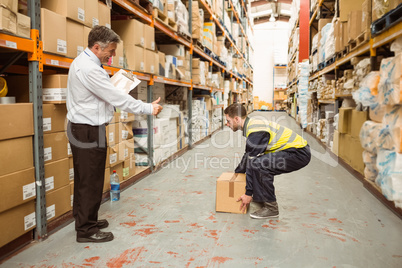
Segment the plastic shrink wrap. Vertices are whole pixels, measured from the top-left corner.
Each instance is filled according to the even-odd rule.
[[[378,170],[376,164],[377,159],[377,155],[373,153],[371,153],[367,151],[363,151],[363,161],[365,165],[364,173],[365,177],[366,178],[371,181],[375,181],[378,175]]]

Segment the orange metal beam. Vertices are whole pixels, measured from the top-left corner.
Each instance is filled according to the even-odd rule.
[[[27,52],[33,53],[34,51],[34,46],[36,45],[33,40],[19,37],[6,34],[2,33],[0,33],[0,47],[8,48],[9,49]]]
[[[152,15],[150,15],[146,13],[141,9],[132,3],[126,0],[114,0],[112,1],[128,11],[132,12],[132,13],[145,21],[149,24],[151,25],[152,23]]]

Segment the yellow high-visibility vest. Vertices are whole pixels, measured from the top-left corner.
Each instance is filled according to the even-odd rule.
[[[271,153],[291,148],[302,148],[307,145],[307,141],[295,132],[288,128],[271,121],[266,121],[254,119],[250,118],[250,119],[246,127],[246,138],[252,133],[262,131],[268,132],[270,135],[270,139],[265,153]]]

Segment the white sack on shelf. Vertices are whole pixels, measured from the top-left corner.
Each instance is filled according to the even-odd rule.
[[[378,149],[378,145],[380,132],[382,128],[382,124],[371,121],[370,122],[369,120],[364,122],[360,131],[360,141],[363,148],[367,151],[371,153],[376,153]]]
[[[378,87],[378,94],[380,103],[387,105],[393,105],[402,103],[401,85],[402,67],[402,53],[400,53],[395,56],[396,57],[386,58],[381,61],[380,74],[381,78]]]
[[[365,168],[364,173],[365,177],[371,181],[375,181],[378,175],[378,169],[376,165],[377,159],[377,155],[369,152],[367,151],[363,151],[363,161],[365,165]]]
[[[389,145],[390,149],[394,149],[398,152],[402,152],[402,143],[401,139],[402,123],[402,107],[400,106],[388,106],[387,108],[386,106],[386,111],[383,120],[383,125],[386,129],[389,136],[390,140],[388,140],[391,144]]]

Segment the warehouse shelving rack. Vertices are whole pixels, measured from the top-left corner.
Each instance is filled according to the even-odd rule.
[[[69,69],[73,59],[49,53],[43,51],[40,33],[40,0],[30,0],[28,4],[28,14],[31,19],[31,39],[16,36],[5,33],[0,33],[0,46],[10,52],[16,53],[4,65],[0,66],[0,74],[6,72],[17,74],[29,74],[29,82],[30,101],[34,108],[34,160],[36,187],[36,228],[0,249],[4,252],[10,252],[21,246],[30,242],[34,232],[34,239],[39,241],[45,239],[51,231],[72,218],[72,211],[47,224],[46,213],[44,166],[43,125],[42,110],[42,74],[44,68],[59,69],[64,72]],[[158,21],[128,0],[112,0],[113,3],[130,12],[133,16],[158,30],[173,40],[186,46],[192,56],[194,52],[204,59],[210,62],[210,67],[215,66],[228,76],[239,81],[245,81],[250,88],[253,84],[251,77],[247,77],[236,74],[215,60],[200,49]],[[190,82],[166,78],[161,76],[138,72],[125,69],[139,79],[148,82],[147,102],[152,102],[152,87],[155,82],[188,88],[189,118],[191,118],[191,104],[193,89],[200,89],[210,93],[223,92],[222,88],[207,87],[194,84]],[[131,178],[121,183],[123,189],[152,172],[162,167],[163,163],[178,157],[194,146],[191,142],[191,131],[189,131],[189,146],[183,149],[154,167],[152,151],[149,155],[150,167],[137,167],[137,173]],[[251,69],[251,66],[231,39],[228,34],[224,32],[226,37],[239,55],[243,58]],[[27,53],[28,65],[14,65],[18,59]],[[105,69],[111,76],[121,69],[104,65]],[[213,13],[204,0],[198,0],[213,18]],[[152,131],[148,131],[148,148],[152,148]],[[148,116],[148,128],[152,130],[152,116]],[[189,24],[191,29],[191,5],[189,5]],[[218,27],[224,29],[215,16],[214,20]],[[213,133],[196,143],[201,143],[210,137]],[[213,107],[223,109],[223,104],[218,104]],[[106,192],[103,196],[104,202],[107,198]],[[222,120],[222,129],[224,123]]]
[[[369,41],[366,43],[362,43],[343,57],[337,59],[331,64],[311,75],[309,79],[310,82],[315,80],[327,74],[331,74],[335,75],[335,80],[339,79],[339,71],[345,69],[350,66],[350,62],[353,57],[362,56],[370,57],[371,61],[371,70],[377,70],[378,66],[376,66],[376,58],[382,49],[386,47],[397,38],[402,36],[402,21],[374,37],[369,37]],[[389,201],[383,196],[380,188],[374,183],[365,179],[364,176],[357,172],[342,159],[333,153],[327,144],[322,143],[321,141],[317,139],[320,144],[330,153],[332,157],[337,159],[346,169],[362,182],[365,187],[376,197],[402,219],[402,209],[396,208],[393,202]],[[318,99],[318,113],[320,114],[323,105],[334,105],[334,112],[337,113],[342,100],[348,98],[352,98],[352,94],[335,94],[335,99]],[[319,0],[315,9],[310,19],[309,24],[310,28],[314,26],[315,19],[325,3],[324,0]],[[293,86],[296,83],[294,82],[289,85],[289,87]],[[315,137],[311,132],[310,134]]]

